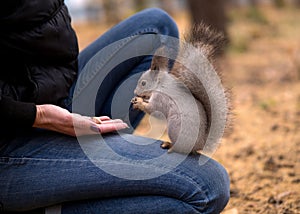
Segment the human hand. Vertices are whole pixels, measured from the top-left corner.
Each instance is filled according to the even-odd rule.
[[[120,119],[113,120],[106,116],[98,117],[91,117],[83,116],[79,114],[71,113],[65,109],[61,108],[61,107],[49,104],[45,104],[43,105],[37,105],[37,112],[35,121],[33,127],[43,128],[54,131],[73,136],[77,136],[94,134],[101,133],[106,133],[127,128],[129,126]]]

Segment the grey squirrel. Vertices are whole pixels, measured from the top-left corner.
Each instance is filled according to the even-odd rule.
[[[178,53],[170,70],[169,62],[168,47],[164,46],[159,47],[153,57],[150,69],[143,73],[138,82],[134,92],[135,96],[131,101],[134,108],[139,109],[149,114],[159,112],[163,114],[167,121],[167,129],[169,138],[172,142],[162,142],[161,147],[169,150],[169,152],[190,153],[200,152],[204,150],[214,150],[227,124],[228,108],[228,101],[226,93],[221,82],[219,73],[215,73],[215,56],[223,47],[226,41],[222,34],[215,31],[203,23],[192,27],[191,34],[186,37],[184,43],[180,45]]]

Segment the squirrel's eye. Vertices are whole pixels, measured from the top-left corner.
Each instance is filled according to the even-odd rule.
[[[141,83],[142,86],[145,86],[146,85],[146,81],[144,79]]]

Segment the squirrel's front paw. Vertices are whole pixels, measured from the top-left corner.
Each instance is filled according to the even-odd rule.
[[[142,101],[144,100],[140,97],[136,97],[138,96],[135,97],[131,99],[131,103],[132,103],[134,107],[138,105],[137,104],[144,102]]]
[[[137,99],[137,97],[134,97],[131,99],[131,103],[134,104],[136,103]]]
[[[132,105],[133,103],[133,108],[142,110],[143,111],[145,110],[145,106],[146,104],[143,99],[142,97],[134,97],[131,101]]]

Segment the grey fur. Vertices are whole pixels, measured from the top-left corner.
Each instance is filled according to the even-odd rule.
[[[193,28],[193,32],[189,38],[190,44],[181,44],[177,58],[171,70],[168,69],[168,55],[166,46],[159,48],[153,58],[151,68],[142,75],[139,80],[135,92],[136,96],[132,100],[133,106],[149,114],[158,111],[164,114],[167,119],[168,135],[171,141],[171,147],[168,151],[173,151],[181,153],[193,153],[203,149],[207,140],[211,124],[212,110],[210,96],[215,97],[214,106],[218,106],[218,96],[222,97],[223,89],[219,81],[211,81],[215,83],[203,85],[203,80],[208,82],[212,79],[210,75],[214,70],[211,64],[214,55],[223,39],[221,35],[212,31],[205,25],[202,24]],[[222,109],[214,108],[214,114],[220,115],[220,120],[226,120],[225,116],[227,109]],[[224,105],[220,98],[220,106]],[[218,133],[215,138],[219,139]],[[211,149],[216,148],[213,144]],[[199,79],[199,75],[204,78]]]

